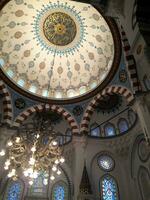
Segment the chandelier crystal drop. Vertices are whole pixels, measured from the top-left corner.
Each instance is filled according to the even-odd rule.
[[[43,184],[46,185],[48,184],[48,179],[47,175],[52,171],[50,178],[52,182],[55,178],[55,174],[57,176],[61,175],[61,170],[60,166],[65,162],[63,155],[63,145],[60,146],[58,140],[59,134],[53,130],[53,126],[43,119],[38,120],[36,127],[32,130],[27,130],[18,134],[12,136],[8,141],[6,147],[6,152],[3,150],[0,151],[0,155],[1,157],[6,154],[7,156],[4,166],[4,168],[8,173],[8,177],[15,179],[22,173],[26,177],[28,178],[30,186],[34,183],[34,179],[36,179],[41,172],[44,174]]]

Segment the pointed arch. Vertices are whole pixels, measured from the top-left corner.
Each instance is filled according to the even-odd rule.
[[[101,136],[101,129],[97,123],[95,121],[94,123],[90,125],[90,133],[89,134],[90,136],[99,137]]]
[[[137,136],[134,141],[132,145],[131,153],[130,157],[131,169],[131,176],[132,178],[136,178],[136,174],[135,167],[137,166],[136,163],[136,154],[138,150],[138,146],[141,141],[144,140],[144,134],[141,134]]]
[[[120,118],[117,123],[119,131],[119,133],[124,133],[125,132],[129,129],[129,125],[127,120],[124,118]]]
[[[134,92],[135,93],[141,91],[140,83],[138,78],[137,67],[136,69],[136,64],[133,54],[131,52],[131,48],[127,37],[125,32],[123,28],[123,26],[119,27],[121,28],[120,32],[121,36],[122,44],[124,52],[126,64],[128,72],[129,77],[131,82],[132,88]]]
[[[89,124],[90,120],[95,108],[98,104],[101,99],[105,96],[112,94],[118,94],[122,96],[124,96],[128,103],[131,103],[134,99],[134,97],[131,91],[127,88],[122,86],[114,85],[112,86],[106,87],[102,92],[97,94],[89,104],[87,108],[84,113],[81,123],[81,133],[83,133],[87,134],[89,130]]]
[[[73,194],[74,189],[73,182],[72,177],[71,179],[71,174],[72,174],[69,166],[67,165],[69,164],[64,163],[62,167],[61,165],[60,168],[62,171],[65,177],[64,181],[67,183],[68,189],[68,199],[72,199],[71,198]]]
[[[101,199],[103,200],[107,200],[111,199],[115,200],[119,200],[119,194],[118,185],[115,179],[111,175],[107,174],[106,174],[101,178],[100,179],[100,189]]]
[[[104,127],[104,131],[105,137],[115,136],[116,134],[116,129],[114,125],[115,124],[113,124],[109,122],[105,124]]]
[[[148,170],[148,169],[143,166],[140,166],[138,173],[138,182],[139,188],[141,195],[142,200],[149,200],[150,194],[150,180],[149,182],[150,178],[150,174]]]
[[[51,199],[54,200],[67,200],[69,199],[69,195],[68,186],[64,181],[59,181],[57,182],[53,185],[52,190]]]
[[[42,171],[41,170],[38,174],[37,179],[36,177],[33,181],[33,185],[28,185],[27,196],[28,197],[33,198],[33,199],[40,196],[44,198],[47,198],[48,194],[48,183],[49,173],[47,174],[48,176],[47,180],[45,177],[46,173],[45,173]],[[46,180],[46,184],[45,185],[45,180]]]
[[[34,113],[37,112],[41,112],[45,110],[51,110],[55,112],[56,112],[64,117],[68,122],[71,127],[73,135],[74,134],[79,134],[79,129],[78,125],[76,121],[72,115],[71,113],[70,113],[64,108],[60,106],[56,105],[43,104],[39,104],[34,106],[33,106],[29,108],[28,108],[16,117],[16,118],[13,125],[17,127],[18,127],[30,116]]]
[[[4,112],[3,117],[4,124],[5,123],[11,124],[13,115],[13,112],[11,100],[11,96],[7,88],[2,80],[0,80],[0,93],[2,93],[4,99],[3,102],[3,114]]]
[[[15,181],[14,181],[10,179],[7,184],[6,190],[4,195],[3,200],[22,200],[23,198],[24,186],[24,182],[20,179],[19,179]]]

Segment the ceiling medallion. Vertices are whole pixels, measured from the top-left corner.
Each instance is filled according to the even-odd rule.
[[[67,56],[74,55],[81,47],[86,40],[87,30],[86,31],[87,26],[85,23],[85,19],[82,15],[81,12],[78,12],[77,7],[69,3],[71,2],[66,2],[60,4],[60,3],[61,2],[57,1],[55,2],[51,2],[47,3],[41,8],[37,9],[34,15],[34,22],[30,25],[32,25],[32,31],[34,35],[34,39],[36,39],[37,44],[45,51],[49,54],[60,56]]]
[[[3,7],[0,19],[0,73],[2,78],[7,81],[8,84],[20,93],[36,100],[45,102],[70,103],[82,100],[90,97],[103,89],[112,78],[118,66],[120,57],[119,44],[117,37],[113,37],[118,32],[112,22],[108,20],[110,27],[105,19],[94,7],[89,4],[85,4],[73,1],[63,0],[64,1],[55,0],[51,1],[43,0],[44,1],[35,0],[35,3],[28,0],[20,1],[12,0]],[[115,46],[117,45],[117,51],[115,51]]]
[[[60,12],[55,12],[51,14],[45,19],[43,26],[43,29],[45,36],[48,40],[50,42],[55,45],[62,46],[63,46],[67,45],[73,41],[76,35],[77,30],[76,29],[76,25],[74,21],[68,14]]]

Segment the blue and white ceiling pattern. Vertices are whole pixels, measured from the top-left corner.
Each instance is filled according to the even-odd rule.
[[[18,87],[30,94],[40,97],[52,100],[66,100],[71,99],[85,95],[92,91],[99,86],[104,81],[111,70],[114,57],[114,41],[109,27],[102,15],[92,6],[87,4],[64,0],[62,1],[34,0],[34,3],[29,0],[12,0],[4,6],[1,12],[0,19],[0,66],[5,75]]]

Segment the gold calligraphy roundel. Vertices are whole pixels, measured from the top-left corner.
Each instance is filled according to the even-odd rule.
[[[48,40],[51,43],[55,45],[62,46],[63,46],[67,45],[73,41],[75,37],[77,32],[76,27],[76,25],[74,21],[68,14],[61,12],[55,12],[51,14],[45,19],[43,26],[43,29],[45,36]]]

